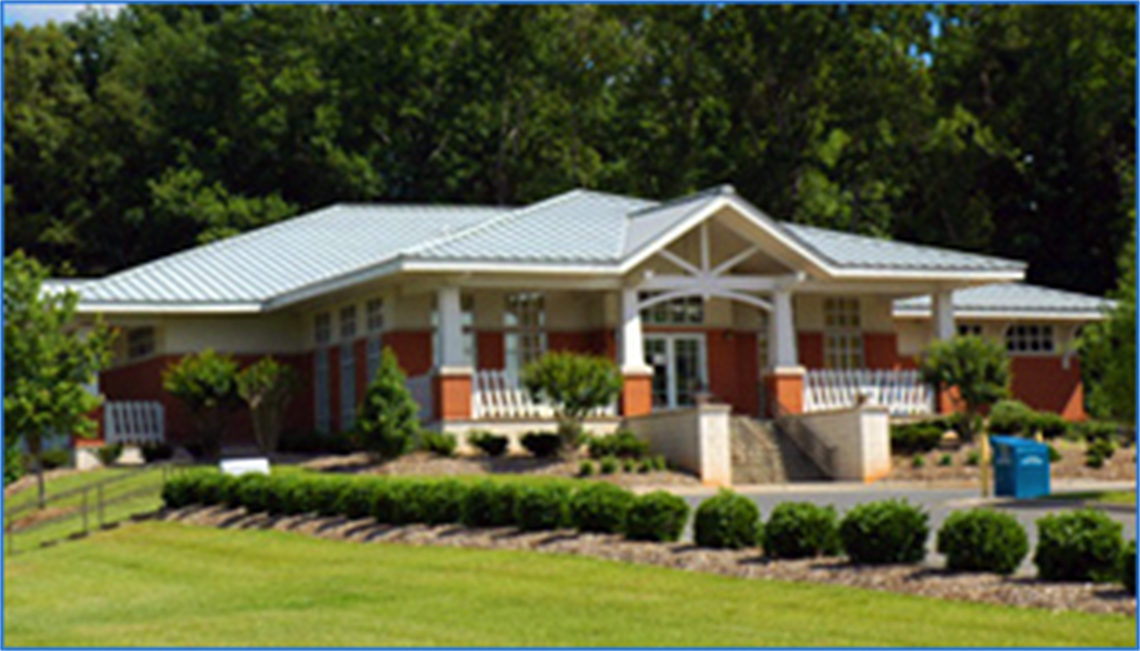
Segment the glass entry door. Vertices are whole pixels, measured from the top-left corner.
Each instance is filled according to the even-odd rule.
[[[705,345],[704,336],[699,334],[645,334],[644,346],[647,365],[653,368],[652,389],[653,408],[658,409],[669,409],[694,406],[698,394],[707,384]]]

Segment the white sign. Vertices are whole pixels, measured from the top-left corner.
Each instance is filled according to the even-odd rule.
[[[264,458],[250,458],[248,459],[233,459],[220,461],[220,469],[223,474],[235,476],[241,476],[247,474],[255,474],[270,475],[270,467],[268,459]]]

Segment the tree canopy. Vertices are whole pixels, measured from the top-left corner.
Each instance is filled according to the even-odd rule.
[[[609,6],[129,5],[114,17],[92,12],[61,26],[5,26],[5,250],[23,248],[55,268],[95,276],[335,202],[441,202],[521,204],[578,186],[665,199],[726,181],[775,217],[849,231],[928,242],[1028,260],[1031,281],[1099,294],[1116,285],[1116,263],[1135,219],[1121,208],[1135,158],[1135,6],[860,6]]]

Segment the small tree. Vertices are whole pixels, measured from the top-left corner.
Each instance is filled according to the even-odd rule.
[[[272,454],[277,450],[286,409],[297,387],[298,381],[297,373],[290,367],[280,363],[272,357],[266,357],[240,371],[236,377],[237,393],[250,409],[253,432],[259,449],[265,454]]]
[[[236,383],[238,364],[231,356],[217,353],[209,348],[199,353],[185,356],[163,372],[163,388],[182,402],[189,408],[197,439],[206,458],[217,458],[220,454],[221,444],[229,415],[240,403]]]
[[[385,459],[397,457],[409,451],[420,430],[418,415],[419,406],[408,391],[404,374],[400,369],[396,355],[388,348],[384,348],[378,369],[368,388],[355,424],[355,433],[360,444],[367,450]]]
[[[963,425],[963,438],[972,440],[981,409],[1009,396],[1010,366],[1006,351],[996,342],[977,336],[963,336],[933,343],[927,350],[922,360],[921,372],[925,381],[932,384],[941,391],[957,389],[953,399],[956,407],[965,413],[966,421]]]
[[[584,355],[568,352],[550,352],[525,367],[522,380],[529,395],[537,402],[549,402],[555,407],[559,433],[565,449],[576,444],[582,431],[582,422],[591,411],[609,405],[619,397],[622,387],[622,378],[616,365],[605,357]]]
[[[4,428],[6,437],[18,437],[25,443],[37,476],[39,505],[43,507],[44,497],[42,450],[44,437],[53,434],[67,434],[88,438],[97,434],[96,422],[87,416],[100,405],[101,399],[86,390],[85,386],[110,360],[111,332],[98,323],[83,337],[76,322],[76,309],[79,298],[74,292],[43,293],[42,284],[47,277],[47,269],[18,251],[4,260]],[[6,470],[9,463],[9,452],[6,446]]]

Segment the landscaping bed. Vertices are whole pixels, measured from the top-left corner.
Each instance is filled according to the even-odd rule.
[[[841,558],[819,558],[799,560],[768,560],[755,549],[736,550],[700,548],[688,543],[655,543],[630,541],[618,535],[585,533],[569,530],[522,532],[514,528],[469,528],[453,525],[382,525],[369,518],[354,520],[341,517],[295,516],[272,516],[262,513],[250,514],[243,508],[192,506],[159,512],[157,519],[231,529],[265,529],[294,532],[329,539],[409,545],[521,550],[575,555],[753,579],[772,579],[833,584],[930,597],[1061,611],[1065,610],[1135,616],[1136,600],[1118,585],[1076,582],[1050,582],[1029,578],[1000,576],[986,573],[959,573],[913,565],[857,566]]]
[[[965,444],[954,450],[938,449],[928,452],[904,455],[896,454],[892,456],[892,469],[888,479],[906,481],[928,481],[932,482],[977,481],[980,473],[978,466],[967,465],[967,460],[973,455],[979,454],[979,447],[975,444]],[[1055,440],[1050,442],[1061,456],[1061,461],[1051,462],[1051,475],[1052,479],[1087,479],[1107,481],[1136,481],[1136,448],[1120,448],[1098,468],[1091,468],[1085,465],[1087,443],[1064,440]],[[950,466],[939,465],[944,455],[950,455]],[[915,467],[915,457],[922,457],[921,467]]]
[[[506,475],[571,478],[579,475],[581,461],[518,455],[496,457],[478,456],[461,456],[445,457],[425,452],[415,452],[381,463],[374,463],[366,453],[321,457],[299,464],[304,468],[326,472],[338,472],[392,476],[449,476]],[[657,486],[700,486],[700,480],[693,475],[679,470],[655,470],[643,473],[619,471],[612,474],[592,474],[589,479],[603,481],[626,487]]]

